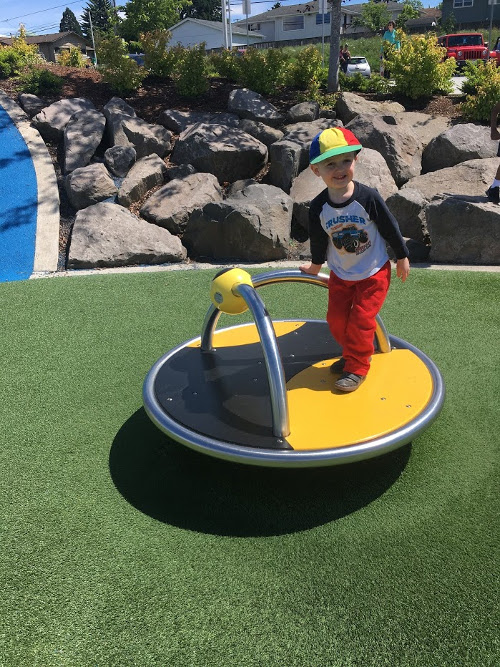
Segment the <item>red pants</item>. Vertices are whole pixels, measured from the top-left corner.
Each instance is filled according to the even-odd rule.
[[[380,310],[386,297],[390,282],[391,274],[391,266],[389,260],[377,273],[370,277],[359,281],[348,281],[340,279],[331,271],[328,285],[329,297],[327,316],[327,322],[333,336],[342,347],[345,364],[344,372],[366,376],[370,367],[370,358],[374,351],[374,335],[376,327],[376,316]]]

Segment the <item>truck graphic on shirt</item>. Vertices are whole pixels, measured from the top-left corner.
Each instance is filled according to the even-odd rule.
[[[368,240],[368,236],[365,230],[356,228],[355,224],[344,228],[332,234],[332,241],[335,247],[339,250],[343,248],[350,253],[354,253],[360,244],[365,244]]]

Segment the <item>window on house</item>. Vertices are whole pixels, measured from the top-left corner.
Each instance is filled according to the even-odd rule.
[[[472,7],[473,5],[473,0],[453,0],[453,8],[457,8]]]
[[[322,23],[326,24],[330,24],[330,15],[329,13],[325,14],[318,14],[320,13],[316,14],[316,23],[317,25],[321,25]]]
[[[288,31],[299,30],[304,29],[304,15],[296,16],[287,17],[283,19],[283,30]]]
[[[260,31],[261,27],[261,24],[259,23],[252,23],[254,24],[249,24],[249,31]]]

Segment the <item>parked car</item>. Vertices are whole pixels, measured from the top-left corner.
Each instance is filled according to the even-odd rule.
[[[462,69],[467,62],[473,62],[480,61],[487,62],[490,56],[488,46],[485,44],[482,33],[461,33],[455,34],[442,35],[438,39],[438,44],[446,49],[446,54],[445,58],[455,58],[458,69]]]
[[[350,58],[350,60],[347,66],[347,70],[346,72],[347,76],[352,76],[357,73],[358,73],[365,77],[369,78],[371,75],[371,69],[369,63],[365,57],[355,56]]]

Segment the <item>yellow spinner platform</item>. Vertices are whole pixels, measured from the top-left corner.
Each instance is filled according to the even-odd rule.
[[[233,281],[234,276],[215,278],[211,296],[215,305],[207,313],[201,337],[183,343],[166,354],[153,366],[144,383],[144,405],[153,422],[170,437],[194,449],[216,457],[249,464],[282,467],[324,466],[355,461],[383,454],[412,440],[430,424],[440,411],[444,398],[444,388],[440,372],[429,358],[407,342],[387,334],[380,319],[377,326],[376,349],[367,379],[354,393],[343,393],[333,387],[338,375],[331,373],[330,366],[342,354],[325,321],[295,320],[271,321],[256,288],[277,282],[306,282],[326,286],[327,276],[307,276],[296,270],[268,273]],[[231,308],[220,280],[229,284],[229,295],[241,294],[229,312],[241,312],[249,307],[255,322],[214,331],[222,308]]]

